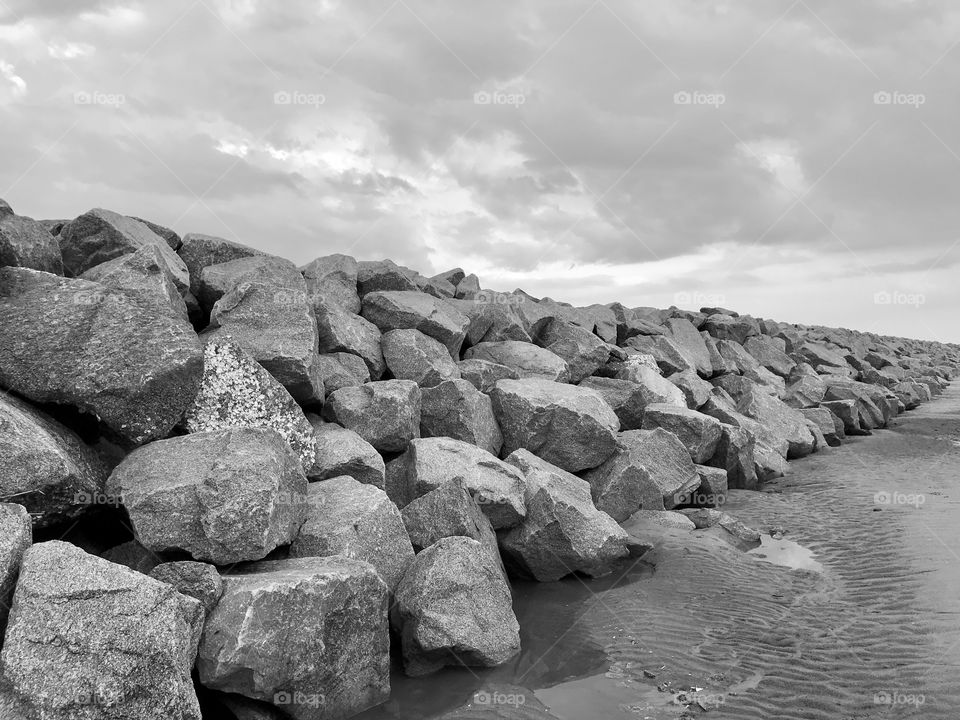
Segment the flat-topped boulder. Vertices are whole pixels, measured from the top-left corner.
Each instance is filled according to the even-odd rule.
[[[610,347],[590,330],[555,317],[548,317],[535,324],[532,329],[534,343],[564,360],[568,371],[567,380],[572,383],[576,383],[593,374],[600,367],[605,364],[610,356]]]
[[[461,313],[452,305],[440,299],[422,292],[402,291],[376,291],[363,295],[362,315],[384,332],[399,329],[415,329],[441,342],[454,358],[459,358],[460,349],[470,323],[468,318]]]
[[[534,378],[566,383],[570,378],[569,368],[565,360],[550,350],[526,342],[507,340],[495,342],[483,342],[469,348],[465,354],[465,359],[484,360],[511,368],[517,378]]]
[[[182,237],[181,243],[177,253],[189,271],[190,281],[190,290],[199,300],[201,291],[201,279],[204,268],[211,266],[247,257],[251,257],[265,254],[260,251],[237,242],[215,236],[198,233],[188,233]]]
[[[372,445],[354,431],[333,422],[325,422],[317,416],[311,415],[309,419],[312,427],[316,448],[316,460],[305,472],[310,481],[325,480],[346,475],[352,477],[360,482],[380,488],[384,488],[385,466],[383,458]]]
[[[413,329],[399,329],[382,333],[381,346],[385,362],[394,378],[399,379],[412,380],[422,387],[432,387],[448,380],[460,378],[460,369],[451,357],[446,347],[433,338]]]
[[[703,464],[714,455],[721,436],[721,423],[717,419],[687,408],[681,408],[668,404],[652,404],[645,408],[642,429],[647,430],[662,428],[674,434],[688,450],[694,463]]]
[[[323,410],[323,418],[353,430],[380,452],[402,452],[412,439],[420,437],[421,392],[417,384],[409,380],[387,380],[373,382],[357,387],[345,387],[331,394]]]

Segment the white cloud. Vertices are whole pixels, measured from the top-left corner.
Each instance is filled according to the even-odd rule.
[[[22,97],[27,93],[27,84],[21,77],[17,75],[14,66],[5,61],[0,60],[0,76],[7,81],[8,85],[4,88],[0,89],[0,95],[7,94],[14,99]]]
[[[89,44],[83,43],[65,42],[67,43],[53,43],[48,46],[48,53],[52,58],[65,60],[74,59],[91,55],[95,52],[95,47]]]

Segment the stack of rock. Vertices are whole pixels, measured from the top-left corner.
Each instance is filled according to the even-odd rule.
[[[716,307],[695,312],[605,305],[575,307],[546,298],[481,289],[478,278],[457,269],[429,278],[390,261],[360,262],[342,254],[320,257],[303,267],[235,242],[200,234],[182,236],[152,223],[97,208],[71,221],[33,221],[0,204],[0,501],[0,708],[39,718],[200,718],[196,681],[225,707],[240,704],[305,720],[350,717],[389,698],[391,627],[408,675],[424,675],[447,665],[494,666],[521,650],[509,580],[556,581],[573,573],[593,577],[611,572],[639,546],[621,524],[705,523],[710,514],[688,509],[720,507],[729,488],[753,489],[784,472],[788,461],[870,432],[942,391],[960,363],[957,346],[759,320]],[[125,541],[109,548],[71,527],[93,517]],[[32,543],[33,536],[70,538]]]

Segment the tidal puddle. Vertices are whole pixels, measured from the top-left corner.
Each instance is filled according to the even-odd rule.
[[[793,541],[785,539],[775,539],[769,535],[762,535],[760,545],[746,553],[764,561],[794,569],[807,570],[817,572],[823,572],[823,565],[817,561],[813,552],[807,548]]]

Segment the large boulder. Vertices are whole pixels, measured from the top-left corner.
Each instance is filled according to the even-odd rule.
[[[859,413],[861,426],[870,429],[885,427],[887,423],[895,413],[890,410],[884,399],[886,394],[883,389],[847,378],[828,375],[823,378],[826,386],[824,401],[854,400]]]
[[[8,614],[20,569],[23,554],[32,545],[32,528],[30,516],[22,505],[9,503],[0,503],[0,639],[6,627]]]
[[[447,301],[469,319],[469,323],[464,345],[471,346],[484,342],[494,342],[512,340],[530,343],[532,339],[528,331],[528,327],[516,306],[517,301],[523,301],[521,296],[503,293],[493,293],[489,291],[482,291],[471,299],[453,300]]]
[[[319,354],[318,362],[323,380],[325,393],[328,395],[344,387],[355,387],[371,381],[369,369],[363,360],[358,356],[343,352]]]
[[[318,258],[300,268],[306,282],[307,290],[317,312],[324,308],[337,307],[347,313],[360,314],[361,304],[357,288],[358,263],[354,258],[341,254],[333,254]]]
[[[190,325],[161,312],[150,302],[85,280],[67,279],[46,273],[18,268],[0,268],[0,385],[34,401],[72,405],[98,416],[110,429],[129,442],[140,443],[168,435],[197,393],[203,366],[201,345]]]
[[[196,559],[222,564],[261,559],[277,547],[291,542],[305,517],[307,482],[298,460],[281,436],[274,431],[260,428],[239,428],[190,435],[152,443],[134,451],[113,471],[107,485],[108,493],[121,499],[129,515],[137,540],[153,552],[186,551]]]
[[[686,318],[669,318],[664,323],[674,341],[691,365],[693,370],[701,377],[709,378],[713,373],[713,367],[710,354],[707,345],[696,326]]]
[[[89,554],[69,543],[53,541],[34,545],[24,554],[0,662],[13,692],[36,716],[49,720],[112,718],[136,718],[140,720],[200,720],[201,715],[191,676],[203,619],[201,603],[180,593],[166,583]]]
[[[392,620],[401,637],[405,673],[413,677],[433,673],[446,665],[464,665],[470,667],[488,667],[502,664],[520,651],[519,625],[513,612],[511,591],[499,568],[481,543],[466,537],[450,537],[441,539],[418,554],[398,587]]]
[[[652,368],[632,358],[628,358],[617,374],[617,378],[633,382],[638,386],[637,391],[641,396],[644,406],[656,403],[666,403],[675,405],[679,407],[686,407],[687,405],[683,392],[674,384],[662,376],[656,367]]]
[[[615,378],[597,377],[587,377],[578,386],[598,392],[607,403],[611,406],[618,418],[621,430],[639,429],[642,423],[644,409],[650,402],[650,395],[644,385],[635,382]]]
[[[469,348],[464,355],[466,359],[484,360],[511,368],[514,372],[517,378],[536,378],[559,382],[566,382],[571,378],[566,361],[550,350],[522,341],[507,340],[495,342],[483,342]]]
[[[647,430],[662,428],[674,434],[688,450],[694,463],[703,464],[713,456],[721,435],[721,423],[717,419],[696,411],[667,404],[652,404],[645,409],[642,429]]]
[[[627,556],[627,535],[611,517],[594,506],[589,483],[540,459],[528,451],[520,449],[511,454],[506,460],[523,471],[525,476],[527,513],[522,523],[505,534],[500,542],[509,566],[523,574],[542,582],[556,581],[572,573],[580,573],[595,577],[609,573],[617,560]]]
[[[0,392],[0,485],[0,500],[12,500],[26,508],[33,517],[34,528],[42,529],[73,519],[101,499],[107,475],[106,469],[94,451],[69,429],[14,395]]]
[[[223,575],[224,595],[208,617],[203,632],[196,666],[200,682],[207,687],[265,701],[278,707],[295,720],[341,720],[384,702],[390,695],[389,666],[388,589],[371,564],[339,556],[294,558],[248,564]]]
[[[806,425],[805,419],[800,411],[788,406],[777,398],[764,391],[754,383],[747,379],[737,403],[738,411],[755,420],[768,432],[785,442],[788,447],[784,457],[791,459],[807,456],[814,450],[813,443],[814,439]]]
[[[684,350],[670,337],[662,335],[654,336],[636,336],[627,341],[626,347],[652,356],[661,372],[666,375],[692,370],[696,371],[695,359]]]
[[[336,477],[349,476],[360,482],[382,489],[384,487],[385,465],[382,457],[371,444],[354,431],[343,427],[335,423],[328,423],[316,416],[311,416],[310,420],[313,430],[316,447],[316,460],[306,471],[307,478],[312,481],[325,480]]]
[[[448,350],[452,357],[459,358],[460,349],[470,320],[449,303],[425,293],[408,291],[377,291],[363,295],[362,315],[384,332],[399,329],[416,329],[442,343]]]
[[[824,398],[826,391],[826,385],[815,370],[809,364],[801,363],[796,365],[787,378],[786,383],[786,392],[784,400],[789,406],[798,409],[817,407]]]
[[[177,253],[189,271],[191,293],[199,299],[201,294],[201,279],[204,268],[215,265],[243,258],[264,255],[261,251],[241,244],[218,237],[199,233],[189,233],[184,235]]]
[[[577,383],[594,373],[600,367],[605,364],[610,356],[610,347],[591,331],[555,317],[548,317],[535,324],[532,330],[534,343],[564,360],[568,370],[567,380],[572,383]],[[547,378],[556,380],[561,378]]]
[[[209,342],[204,349],[204,368],[199,390],[184,419],[184,426],[189,433],[207,432],[243,427],[256,427],[274,430],[282,436],[299,459],[305,471],[312,466],[316,457],[316,451],[312,428],[300,407],[281,384],[238,345],[226,342]]]
[[[357,281],[359,294],[362,297],[369,293],[377,291],[419,291],[424,278],[414,271],[404,266],[399,266],[390,259],[378,261],[358,261],[358,274]]]
[[[306,519],[290,549],[290,557],[328,556],[339,555],[371,563],[391,591],[395,590],[414,555],[414,551],[399,511],[383,490],[346,476],[310,483],[308,491],[308,511]]]
[[[620,426],[616,415],[600,394],[590,389],[537,379],[500,380],[492,392],[493,407],[504,439],[503,453],[508,454],[520,448],[524,448],[569,472],[576,472],[594,467],[605,461],[616,449],[616,434]]]
[[[756,489],[758,484],[756,448],[756,438],[754,434],[745,428],[728,424],[722,422],[720,438],[713,456],[708,461],[709,465],[723,469],[726,474],[729,489]]]
[[[59,275],[65,274],[60,248],[57,239],[40,223],[28,217],[15,215],[11,212],[7,213],[0,212],[0,266],[23,267]]]
[[[213,267],[230,269],[230,287],[211,309],[210,324],[202,335],[208,340],[236,342],[279,381],[300,404],[320,404],[324,398],[322,375],[318,363],[318,336],[316,316],[307,294],[305,281],[292,262],[264,256],[236,260]]]
[[[821,403],[821,407],[826,408],[841,421],[845,435],[857,436],[858,435],[870,435],[872,432],[869,426],[862,425],[862,416],[859,410],[856,400],[850,399],[844,400],[826,400]]]
[[[200,602],[206,613],[210,612],[222,596],[223,584],[219,573],[213,565],[207,563],[192,561],[173,561],[161,563],[152,568],[148,574],[155,579],[171,585],[179,592]]]
[[[755,319],[746,316],[736,317],[724,314],[715,314],[708,316],[701,329],[717,340],[729,340],[743,345],[749,336],[760,335],[759,325]]]
[[[668,377],[669,381],[681,390],[686,401],[687,407],[692,410],[697,410],[708,400],[712,386],[707,381],[702,379],[696,372],[691,370],[680,373],[676,373]]]
[[[797,357],[798,362],[805,362],[811,365],[814,369],[825,368],[848,369],[849,365],[843,355],[821,343],[809,341],[802,344],[794,350],[793,354]]]
[[[484,450],[465,442],[444,437],[413,439],[407,452],[401,458],[395,475],[388,474],[387,490],[392,500],[402,507],[417,498],[435,489],[448,479],[461,478],[496,530],[508,528],[518,524],[525,514],[523,476],[519,471]]]
[[[776,341],[765,335],[747,337],[744,348],[749,354],[755,358],[760,365],[780,377],[787,378],[796,364],[793,360]]]
[[[503,439],[493,411],[492,402],[489,396],[481,392],[466,380],[456,379],[445,381],[433,387],[422,389],[420,430],[422,437],[448,437],[473,444],[496,456],[500,454]]]
[[[321,353],[349,353],[360,357],[367,366],[371,379],[379,381],[386,368],[381,346],[381,333],[377,326],[360,316],[352,314],[335,307],[327,307],[317,314],[317,321],[319,341],[319,349]]]
[[[380,341],[385,363],[395,379],[412,380],[422,387],[432,387],[445,381],[461,377],[457,363],[451,357],[447,349],[438,341],[416,330],[410,329],[401,329],[384,332]]]
[[[689,452],[676,436],[660,428],[653,430],[636,430],[619,433],[616,453],[603,464],[585,474],[584,478],[590,484],[594,505],[620,523],[640,509],[649,510],[672,509],[700,485],[700,479]]]
[[[353,430],[380,452],[402,452],[412,439],[420,437],[421,392],[417,384],[409,380],[388,380],[369,383],[359,387],[347,387],[332,393],[323,409],[323,419],[335,422],[349,429]]]

